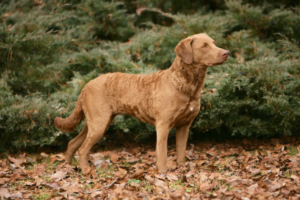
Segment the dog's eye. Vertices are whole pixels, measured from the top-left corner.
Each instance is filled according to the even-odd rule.
[[[201,47],[203,48],[207,47],[207,44],[205,44]]]

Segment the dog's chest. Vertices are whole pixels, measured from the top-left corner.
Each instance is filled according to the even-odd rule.
[[[195,118],[198,113],[200,109],[200,99],[196,100],[194,100],[189,102],[186,107],[185,109],[181,109],[181,112],[178,112],[177,115],[174,116],[174,123],[173,121],[174,127],[176,127],[181,126],[187,123],[189,123]]]

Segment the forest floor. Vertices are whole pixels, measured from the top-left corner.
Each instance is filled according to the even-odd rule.
[[[89,175],[83,176],[79,167],[79,156],[75,155],[72,164],[68,165],[64,163],[64,153],[55,154],[42,152],[33,154],[23,153],[15,155],[2,155],[0,162],[0,198],[23,199],[240,199],[244,200],[251,199],[300,199],[300,170],[299,166],[300,158],[300,138],[286,137],[282,139],[229,141],[225,142],[201,142],[194,144],[189,143],[186,153],[186,167],[177,167],[175,144],[169,144],[168,157],[168,173],[159,175],[155,166],[156,159],[155,144],[135,144],[124,141],[122,145],[112,144],[94,149],[90,155],[92,170]]]

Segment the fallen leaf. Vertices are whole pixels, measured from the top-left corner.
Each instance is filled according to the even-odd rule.
[[[35,182],[28,182],[30,181],[23,183],[27,186],[31,186],[35,184]]]
[[[185,187],[181,187],[179,188],[174,192],[171,194],[170,195],[170,199],[173,200],[186,200],[188,199],[185,193],[185,189],[186,191]]]
[[[45,170],[46,166],[46,163],[41,163],[37,165],[36,165],[33,170],[33,175],[36,176],[40,176],[45,174],[46,168]]]
[[[122,156],[118,154],[112,153],[110,156],[110,158],[111,162],[115,164],[116,162],[117,164],[118,158],[119,160]]]
[[[177,168],[177,163],[176,162],[172,160],[168,160],[167,163],[167,168],[172,169],[173,170]]]
[[[203,165],[205,162],[206,164],[206,160],[199,160],[197,163],[198,168],[199,167]]]
[[[178,179],[178,178],[175,174],[171,172],[172,173],[167,173],[166,177],[167,177],[168,180],[173,181],[177,181]]]
[[[206,173],[204,172],[200,172],[198,176],[199,177],[199,181],[204,182],[209,179],[208,178],[208,177]]]
[[[49,155],[43,152],[40,154],[40,155],[45,158],[49,157]]]
[[[67,193],[78,193],[82,192],[82,188],[80,186],[76,185],[72,185],[68,186],[62,188],[67,191],[65,192]]]
[[[104,164],[103,163],[107,161],[101,160],[95,160],[93,164],[94,164],[96,168],[102,167]]]
[[[216,152],[212,150],[209,150],[205,152],[206,154],[212,157],[215,157],[216,156]]]
[[[51,175],[50,180],[50,181],[55,182],[57,182],[61,180],[66,177],[67,173],[66,171],[60,171],[56,172],[56,173]]]
[[[211,189],[211,185],[207,182],[202,183],[198,182],[197,181],[197,185],[199,189],[199,191],[203,191],[210,190]]]
[[[299,177],[293,174],[291,176],[291,180],[292,178],[295,182],[299,182]]]
[[[194,155],[194,144],[190,144],[191,146],[191,148],[188,153],[188,156],[193,157]]]
[[[144,176],[147,181],[152,184],[154,184],[155,180],[155,179],[150,176],[146,175]]]
[[[8,160],[12,162],[13,164],[14,162],[15,167],[21,167],[21,163],[22,165],[25,161],[26,163],[25,154],[25,153],[21,155],[17,158],[13,158],[15,157],[8,156]]]
[[[59,190],[61,188],[59,184],[57,183],[43,183],[43,185],[45,185],[54,189]]]
[[[273,192],[277,191],[276,190],[281,188],[283,186],[279,183],[275,183],[277,184],[273,184],[269,187],[268,191]]]
[[[169,189],[165,181],[163,181],[157,178],[155,178],[154,181],[154,185],[161,188],[165,191],[167,191]]]
[[[257,169],[252,171],[251,170],[251,175],[254,176],[260,174],[261,174],[261,169]]]
[[[17,193],[10,194],[10,198],[13,199],[23,199],[22,193],[21,192],[17,192]]]
[[[2,185],[9,181],[11,179],[7,178],[0,178],[0,185]]]
[[[65,160],[65,156],[62,154],[58,154],[50,156],[49,161],[51,162],[49,163],[54,163],[56,161],[61,161]]]
[[[126,160],[126,162],[131,163],[133,163],[138,162],[139,159],[135,157],[127,157]]]
[[[122,168],[118,168],[120,169],[115,173],[115,176],[120,178],[120,179],[124,178],[127,173],[128,172],[124,169]]]
[[[143,177],[144,170],[140,169],[137,169],[131,176],[132,179],[138,179],[142,177]]]
[[[0,188],[0,195],[1,199],[5,198],[9,199],[7,198],[10,198],[10,194],[8,190],[5,188]]]

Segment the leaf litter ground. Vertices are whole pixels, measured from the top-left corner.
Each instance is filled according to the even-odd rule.
[[[0,160],[0,199],[25,199],[240,199],[244,200],[251,199],[300,199],[300,170],[299,166],[300,158],[300,138],[286,137],[282,139],[258,140],[229,141],[220,143],[214,142],[202,142],[195,144],[189,143],[186,153],[186,166],[180,167],[176,166],[176,154],[175,145],[169,145],[168,158],[168,172],[164,174],[158,174],[155,165],[156,160],[155,145],[139,145],[126,142],[122,145],[107,147],[95,150],[90,155],[90,162],[93,169],[89,175],[83,176],[79,167],[79,158],[77,153],[71,165],[64,164],[64,153],[52,154],[41,153],[33,155],[25,153],[7,156]]]

